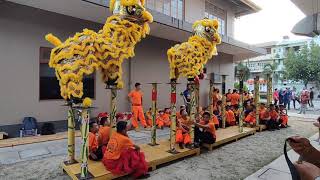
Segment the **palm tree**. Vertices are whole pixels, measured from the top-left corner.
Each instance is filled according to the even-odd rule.
[[[245,65],[241,62],[235,67],[235,75],[238,77],[242,76],[243,80],[244,81],[248,80],[250,76],[250,69]]]

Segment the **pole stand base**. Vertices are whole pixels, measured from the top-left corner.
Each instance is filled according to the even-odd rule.
[[[175,149],[171,150],[166,151],[171,154],[179,154],[180,152]]]
[[[71,161],[67,160],[69,161],[64,161],[63,163],[68,166],[69,165],[75,164],[79,162],[75,160]]]
[[[155,143],[157,144],[148,143],[148,145],[153,146],[158,146],[160,144]]]
[[[81,178],[81,174],[79,173],[80,174],[76,174],[76,176],[78,179],[79,180],[89,180],[94,178],[94,177],[88,170],[88,174],[87,177],[83,178]]]

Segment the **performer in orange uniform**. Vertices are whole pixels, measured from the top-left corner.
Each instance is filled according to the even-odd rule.
[[[170,117],[171,111],[170,113],[170,108],[165,108],[164,111],[164,117],[163,118],[164,122],[164,126],[169,127],[171,126],[171,121]]]
[[[236,122],[239,123],[240,113],[239,105],[234,105],[236,106],[231,107],[233,112],[235,116]]]
[[[145,159],[144,153],[140,151],[140,148],[134,144],[132,140],[128,137],[127,132],[127,121],[119,121],[117,124],[117,132],[113,133],[108,144],[107,149],[103,157],[102,161],[107,170],[111,172],[116,175],[131,174],[135,178],[147,175],[148,167],[147,163]]]
[[[267,124],[270,119],[270,117],[269,112],[265,106],[265,105],[264,103],[260,103],[260,107],[259,114],[260,124],[264,124],[267,125]]]
[[[212,144],[215,143],[216,139],[216,131],[214,123],[210,119],[210,113],[205,111],[201,120],[199,119],[194,123],[195,125],[195,145],[196,147],[200,145],[200,143]]]
[[[151,127],[152,125],[152,108],[148,108],[150,109],[146,112],[146,121],[147,125]]]
[[[181,117],[181,113],[180,112],[184,110],[186,110],[186,106],[185,105],[181,105],[180,108],[181,109],[177,112],[176,113],[176,119],[180,119]]]
[[[235,115],[234,115],[233,111],[232,111],[230,106],[226,106],[226,115],[225,113],[226,117],[226,125],[228,126],[232,126],[236,125]]]
[[[185,110],[183,110],[180,112],[182,117],[177,121],[176,138],[176,143],[178,143],[180,148],[183,149],[185,145],[190,145],[191,143],[191,138],[189,134],[189,133],[191,126],[192,122],[188,116],[187,111]]]
[[[240,96],[237,92],[237,91],[238,90],[234,89],[232,94],[230,95],[231,105],[234,106],[239,104]]]
[[[145,127],[143,128],[148,128],[148,126],[145,120],[142,103],[143,101],[143,94],[141,90],[141,85],[140,83],[136,83],[135,85],[135,89],[131,91],[128,95],[130,101],[132,105],[132,107],[133,117],[131,121],[132,125],[135,129],[136,130],[138,130],[138,117],[141,122],[141,124]]]
[[[283,105],[279,105],[280,110],[279,108],[280,122],[281,123],[280,126],[282,128],[287,128],[288,126],[288,116],[286,112],[285,106]]]
[[[103,155],[102,148],[102,146],[99,146],[98,141],[98,135],[99,127],[96,121],[92,120],[91,120],[89,124],[89,131],[90,131],[88,135],[89,141],[89,158],[92,160],[96,161],[102,159]]]
[[[268,122],[267,126],[268,130],[272,131],[276,129],[280,129],[279,126],[278,122],[279,120],[279,114],[276,112],[274,104],[270,104],[269,107],[269,112],[270,120]]]
[[[99,113],[98,118],[99,125],[100,125],[98,134],[99,134],[98,138],[98,142],[100,146],[104,146],[106,147],[107,145],[112,131],[111,131],[109,119],[108,120],[109,116],[108,113]],[[104,147],[103,150],[104,152]]]
[[[219,127],[219,123],[220,125],[218,118],[215,114],[212,114],[212,121],[215,125],[215,126],[216,131]]]
[[[161,110],[160,109],[159,114],[156,119],[156,123],[158,128],[163,129],[165,123],[164,122],[164,116],[165,114],[163,110]]]
[[[256,113],[256,107],[254,106],[252,106],[252,110],[247,116],[244,121],[252,126],[254,126],[256,122],[256,117],[255,119]]]

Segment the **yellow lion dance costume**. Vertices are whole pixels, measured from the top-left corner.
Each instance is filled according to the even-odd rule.
[[[177,79],[181,76],[185,76],[189,79],[193,79],[201,73],[204,67],[208,60],[212,58],[213,55],[217,55],[217,50],[216,45],[221,44],[221,39],[217,31],[219,24],[217,20],[204,19],[197,21],[193,24],[193,36],[190,37],[187,42],[181,43],[183,44],[178,44],[173,47],[169,49],[167,53],[170,66],[170,79]]]
[[[55,68],[57,77],[60,85],[61,95],[64,99],[69,100],[73,98],[82,98],[83,94],[83,76],[88,75],[100,69],[102,73],[102,78],[107,85],[114,86],[118,88],[123,88],[122,75],[122,64],[123,60],[134,56],[134,48],[137,43],[148,34],[150,30],[149,25],[153,20],[152,15],[144,8],[145,0],[110,0],[110,9],[114,14],[108,18],[102,30],[97,33],[91,30],[85,29],[81,33],[77,33],[72,37],[69,38],[63,43],[56,37],[51,34],[46,35],[46,39],[56,47],[52,50],[49,65],[50,67]]]

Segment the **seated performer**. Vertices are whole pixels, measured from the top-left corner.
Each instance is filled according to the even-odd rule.
[[[139,146],[135,145],[132,140],[128,137],[127,132],[127,121],[119,121],[117,124],[117,131],[113,133],[110,139],[108,144],[107,149],[103,157],[102,161],[107,170],[116,175],[131,174],[135,178],[147,175],[148,167],[145,157],[143,152],[141,152]]]
[[[159,114],[156,119],[156,124],[158,128],[163,129],[165,125],[165,123],[166,119],[165,121],[166,116],[164,111],[162,109],[161,111],[160,109]]]
[[[150,109],[146,112],[146,121],[147,125],[151,127],[152,125],[152,108],[148,108]]]
[[[233,112],[236,120],[236,123],[239,123],[240,113],[239,105],[236,105],[232,107]]]
[[[170,108],[165,108],[164,111],[164,119],[163,117],[164,122],[164,126],[166,127],[170,127],[171,123],[171,119],[170,118],[171,112]]]
[[[202,143],[211,144],[215,143],[216,139],[216,131],[214,123],[210,120],[210,113],[205,111],[202,118],[197,120],[198,121],[194,123],[195,125],[195,146],[199,146],[201,142]]]
[[[176,138],[176,143],[178,143],[180,148],[183,149],[185,145],[190,145],[191,143],[191,138],[189,134],[189,130],[190,132],[192,122],[188,116],[187,112],[186,110],[182,110],[181,113],[181,118],[177,120]]]
[[[216,110],[214,111],[213,112],[213,113],[217,119],[218,121],[219,122],[214,121],[215,125],[218,125],[221,129],[222,125],[222,116],[220,112],[221,111]]]
[[[279,116],[275,109],[275,108],[274,104],[270,104],[269,107],[269,115],[270,119],[267,124],[267,129],[271,131],[275,130],[276,129],[280,129],[279,126],[278,121],[279,123]]]
[[[181,109],[177,112],[176,113],[176,119],[180,119],[181,117],[181,111],[186,110],[186,106],[185,105],[181,105],[180,108]]]
[[[285,106],[283,105],[279,105],[279,114],[280,116],[279,123],[281,123],[280,126],[282,128],[287,128],[288,126],[288,116],[286,112]]]
[[[232,126],[236,125],[235,115],[234,115],[233,111],[232,111],[230,106],[226,106],[226,110],[225,114],[226,118],[226,126],[229,127],[227,126]]]
[[[251,128],[252,127],[255,125],[256,121],[256,110],[255,106],[251,106],[251,112],[246,116],[244,121],[245,123],[250,124]]]
[[[259,114],[260,124],[262,124],[267,125],[267,124],[270,119],[269,112],[267,108],[266,108],[264,103],[260,103],[260,107]]]
[[[94,120],[90,120],[89,125],[89,132],[88,136],[89,140],[89,159],[96,161],[101,160],[103,156],[102,146],[99,146],[98,141],[98,135],[99,127],[96,121]]]
[[[215,114],[212,114],[212,122],[214,123],[216,131],[219,127],[219,123],[220,125],[218,118]]]
[[[110,126],[109,117],[108,113],[99,113],[98,117],[99,127],[99,132],[98,140],[99,146],[104,146],[106,147],[108,143],[111,133],[112,132]]]

